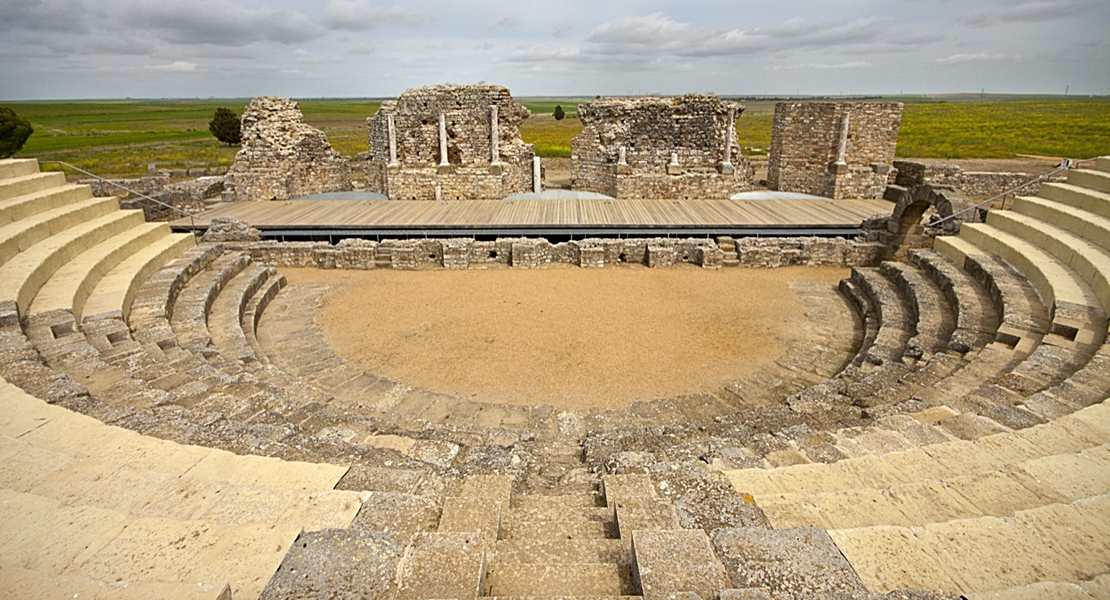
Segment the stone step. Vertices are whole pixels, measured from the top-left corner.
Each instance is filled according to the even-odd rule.
[[[949,344],[950,348],[962,353],[978,349],[993,339],[1000,323],[1000,318],[985,290],[964,270],[962,264],[957,265],[943,255],[933,250],[910,250],[909,259],[922,268],[941,289],[955,313],[956,327]]]
[[[1035,287],[1054,317],[1076,311],[1101,310],[1101,303],[1090,288],[1075,271],[1033,243],[988,224],[973,223],[962,226],[960,237],[979,248],[981,252],[997,256],[1018,269]]]
[[[1010,464],[1058,454],[1079,453],[1110,439],[1110,406],[1100,403],[1062,417],[1052,422],[1017,431],[991,435],[974,440],[942,443],[879,456],[870,455],[842,460],[831,464],[805,464],[773,469],[743,469],[724,472],[739,492],[755,496],[782,493],[816,493],[862,488],[884,489],[921,480],[945,480],[966,475],[991,472]]]
[[[1029,215],[1014,211],[992,211],[988,216],[987,223],[1036,244],[1040,248],[1046,250],[1077,273],[1090,288],[1101,303],[1100,308],[1110,306],[1110,251],[1097,243],[1100,237],[1110,236],[1108,232],[1091,231],[1091,237],[1087,239],[1070,232],[1064,228]],[[1096,322],[1095,327],[1105,330],[1105,321],[1099,328]],[[1103,238],[1102,243],[1110,244]]]
[[[230,600],[230,585],[204,582],[189,583],[146,581],[114,581],[106,582],[82,575],[49,573],[36,570],[0,567],[0,587],[9,597],[27,600],[48,600],[60,598],[109,598],[121,600],[147,600],[151,598],[172,598],[186,600]]]
[[[262,349],[257,337],[257,330],[260,319],[271,301],[277,296],[287,283],[284,275],[278,274],[275,276],[268,278],[264,285],[248,300],[241,323],[241,327],[246,340],[258,361],[264,363],[269,363],[269,358]]]
[[[0,201],[0,225],[7,225],[46,211],[52,210],[76,203],[93,197],[91,187],[87,185],[68,185],[52,188]]]
[[[587,521],[576,519],[572,520],[514,521],[501,523],[500,539],[509,540],[542,540],[615,539],[619,536],[614,521]]]
[[[1016,463],[999,470],[975,475],[963,475],[943,480],[924,480],[883,489],[861,488],[822,493],[798,493],[755,496],[756,502],[776,529],[803,526],[817,526],[827,529],[844,529],[885,525],[908,527],[982,516],[1007,516],[1015,512],[1054,503],[1068,503],[1088,497],[1110,493],[1110,446],[1102,445],[1074,454],[1054,455]]]
[[[7,158],[5,159],[0,159],[0,180],[20,177],[34,174],[39,172],[39,165],[37,159],[21,159]]]
[[[604,522],[613,520],[612,509],[605,507],[598,507],[534,506],[526,508],[517,507],[511,508],[503,514],[503,523],[512,523],[532,521],[589,521]]]
[[[1017,197],[1011,209],[1012,212],[1026,215],[1062,228],[1077,236],[1106,248],[1110,245],[1110,218],[1073,206],[1039,197]]]
[[[102,277],[86,301],[82,313],[82,320],[109,318],[117,318],[127,322],[133,301],[139,288],[149,276],[195,245],[195,238],[190,234],[170,234],[136,252],[119,263]]]
[[[692,592],[703,598],[714,598],[720,590],[731,588],[730,580],[707,535],[700,529],[674,529],[670,530],[638,531],[632,536],[633,575],[638,589],[646,600],[665,600],[680,592]]]
[[[419,533],[414,536],[402,564],[398,565],[396,600],[466,599],[476,598],[480,593],[483,571],[484,556],[480,536],[475,533]]]
[[[880,365],[890,362],[897,363],[902,361],[907,341],[914,332],[914,328],[900,294],[890,280],[883,276],[877,268],[863,268],[857,267],[852,269],[852,280],[866,296],[869,305],[874,312],[878,321],[878,330],[874,341],[868,352],[868,362]]]
[[[511,501],[512,508],[537,508],[586,507],[593,507],[604,506],[604,498],[598,493],[581,493],[579,494],[551,495],[531,494],[521,494],[513,495]]]
[[[969,593],[965,595],[968,600],[1040,600],[1046,598],[1051,598],[1055,600],[1092,600],[1106,598],[1110,598],[1110,575],[1100,575],[1091,580],[1071,582],[1040,582],[1032,584],[985,592]]]
[[[116,511],[90,506],[67,506],[49,498],[0,489],[0,523],[15,524],[19,527],[6,527],[0,542],[0,566],[70,575],[80,575],[103,581],[204,583],[215,588],[230,582],[234,595],[256,598],[301,530],[295,525],[252,524],[226,527],[202,521],[158,518],[132,518]]]
[[[1110,193],[1110,172],[1098,170],[1078,169],[1068,171],[1067,183],[1073,185],[1105,193]]]
[[[552,540],[515,539],[496,541],[493,560],[500,563],[517,564],[616,563],[629,565],[630,557],[628,549],[623,540],[613,539],[556,539]]]
[[[0,265],[5,264],[19,253],[28,249],[38,242],[67,229],[109,213],[117,211],[120,206],[115,198],[90,198],[79,201],[35,214],[28,217],[0,227]]]
[[[13,302],[17,307],[20,315],[25,314],[37,292],[59,268],[89,248],[119,233],[140,225],[144,222],[142,211],[121,211],[112,212],[85,222],[54,235],[29,248],[0,267],[0,302]]]
[[[1039,197],[1061,203],[1095,214],[1105,217],[1110,217],[1110,193],[1105,193],[1065,183],[1048,182],[1043,184],[1038,194]]]
[[[1105,542],[1110,533],[1110,496],[1097,496],[1068,504],[1054,504],[1016,513],[1006,518],[984,517],[951,521],[910,528],[885,526],[828,531],[831,537],[872,593],[882,593],[897,589],[929,589],[955,595],[1004,589],[1043,582],[1087,580],[1110,571],[1110,548]]]
[[[214,302],[208,316],[209,328],[213,343],[224,359],[228,360],[251,363],[259,362],[253,349],[248,342],[243,323],[247,303],[254,295],[277,271],[271,267],[255,263],[250,265],[230,280]]]
[[[192,277],[178,295],[172,309],[171,325],[181,347],[197,353],[209,347],[211,340],[211,333],[207,325],[207,319],[213,304],[228,283],[251,263],[250,257],[242,253],[229,253],[217,258],[203,271]]]
[[[511,564],[498,561],[487,566],[482,596],[549,596],[563,597],[600,596],[624,596],[637,594],[630,567],[611,563],[538,564]]]
[[[59,310],[70,310],[79,323],[86,300],[104,275],[125,259],[144,248],[170,235],[168,223],[142,223],[134,227],[109,238],[89,248],[59,268],[39,290],[29,308],[28,315]]]
[[[154,470],[84,458],[79,459],[0,434],[0,455],[4,462],[0,488],[50,498],[71,507],[90,506],[121,512],[132,516],[199,520],[223,526],[233,526],[251,523],[296,524],[309,530],[348,526],[361,505],[360,493],[330,490],[313,492],[269,487],[253,487],[186,476],[180,478]]]
[[[1101,156],[1096,159],[1095,164],[1095,169],[1101,171],[1106,172],[1110,172],[1110,156]]]
[[[37,172],[8,178],[0,179],[0,200],[7,199],[65,185],[67,180],[62,172]]]
[[[881,272],[897,286],[907,301],[910,312],[909,318],[915,325],[915,335],[907,341],[907,347],[912,348],[917,355],[928,357],[934,353],[945,349],[955,328],[955,318],[947,301],[940,289],[917,268],[905,263],[888,262],[881,264]]]

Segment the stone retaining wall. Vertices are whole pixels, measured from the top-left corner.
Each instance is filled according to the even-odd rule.
[[[578,106],[578,115],[583,125],[583,131],[572,139],[572,189],[599,193],[623,199],[698,199],[727,198],[736,193],[752,189],[754,184],[754,170],[740,152],[734,130],[735,119],[743,110],[742,106],[724,103],[715,96],[688,95],[681,97],[604,98]]]
[[[893,163],[898,172],[894,184],[907,188],[911,188],[918,185],[949,186],[957,189],[970,198],[980,200],[995,196],[1035,179],[1037,175],[1020,172],[983,172],[965,171],[957,165],[940,162],[919,162],[901,160]],[[1041,182],[1036,182],[1025,187],[1018,195],[1034,196],[1039,193]],[[1066,172],[1048,180],[1051,181],[1066,181]]]
[[[226,248],[249,251],[254,258],[277,267],[308,267],[326,269],[364,269],[387,268],[410,270],[439,269],[541,268],[565,265],[594,268],[634,265],[663,268],[686,264],[710,268],[730,267],[769,268],[792,266],[820,266],[843,267],[876,265],[883,254],[883,246],[877,243],[841,238],[722,238],[715,241],[703,238],[587,239],[553,244],[542,238],[504,238],[491,241],[478,241],[468,238],[371,241],[359,239],[345,239],[334,245],[323,242],[223,242]]]
[[[804,193],[833,198],[881,198],[888,183],[893,179],[892,165],[902,114],[902,103],[856,102],[780,102],[776,104],[768,169],[768,186],[773,190]]]

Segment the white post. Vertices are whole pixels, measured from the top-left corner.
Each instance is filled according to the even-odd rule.
[[[440,112],[439,119],[439,130],[440,166],[449,166],[447,147],[447,139],[445,115]]]
[[[619,146],[618,165],[627,165],[626,147],[624,146]]]
[[[541,157],[537,156],[533,158],[533,192],[538,194],[542,192],[542,170]]]
[[[442,201],[442,189],[440,185],[436,185],[434,188],[434,198],[436,202]]]
[[[724,139],[722,162],[722,166],[727,167],[731,167],[731,145],[733,141],[734,128],[735,124],[735,106],[730,105],[729,108]]]
[[[397,156],[396,137],[394,119],[391,114],[387,116],[388,139],[389,149],[389,166],[397,166]]]
[[[500,164],[499,155],[499,140],[498,117],[498,105],[490,105],[491,115],[491,164],[496,165]]]
[[[676,152],[672,152],[671,158],[670,165],[675,167],[679,166],[678,153]]]
[[[842,120],[842,125],[839,143],[838,153],[836,162],[840,165],[845,163],[846,148],[849,128],[850,114],[849,109],[845,109]]]

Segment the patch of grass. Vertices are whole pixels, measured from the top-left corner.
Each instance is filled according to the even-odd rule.
[[[36,130],[18,156],[62,160],[104,176],[133,176],[145,173],[150,162],[161,168],[213,167],[232,164],[236,149],[218,143],[206,127],[217,107],[226,106],[241,115],[248,99],[207,99],[203,100],[7,102],[17,113],[31,121]],[[883,98],[906,102],[897,153],[901,157],[944,158],[999,158],[1028,154],[1083,158],[1110,154],[1110,98],[1076,99],[1040,97],[995,97],[966,94],[934,97],[912,96]],[[337,151],[350,157],[369,148],[365,120],[377,111],[381,102],[369,99],[311,100],[299,102],[307,123],[324,131]],[[570,157],[570,139],[582,130],[576,107],[590,98],[531,98],[521,100],[535,115],[520,127],[524,140],[535,145],[537,155],[544,157]],[[737,121],[737,140],[745,154],[765,154],[770,148],[774,100],[744,99],[745,110]],[[556,122],[550,115],[556,105],[562,105],[568,117]]]

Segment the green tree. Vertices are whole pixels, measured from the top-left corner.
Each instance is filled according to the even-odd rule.
[[[240,119],[231,109],[220,107],[216,109],[213,119],[209,122],[209,130],[218,140],[231,146],[241,144],[241,124]]]
[[[553,116],[555,120],[561,120],[565,117],[565,113],[561,105],[556,105],[553,112]]]
[[[17,115],[10,107],[0,106],[0,159],[11,157],[22,148],[34,130],[29,121]]]

